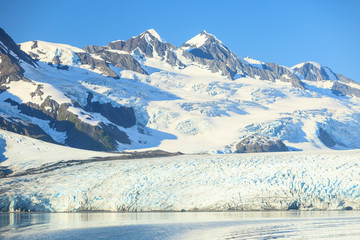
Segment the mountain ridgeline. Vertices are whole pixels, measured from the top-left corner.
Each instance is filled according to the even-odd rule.
[[[229,116],[233,113],[241,115],[249,114],[251,108],[270,110],[261,99],[254,96],[260,93],[267,97],[267,103],[271,103],[285,97],[277,90],[272,88],[258,90],[252,94],[252,101],[230,100],[228,94],[235,91],[223,85],[227,81],[241,84],[241,79],[252,79],[276,86],[279,82],[286,85],[289,91],[299,91],[305,94],[314,92],[311,82],[328,81],[331,85],[326,95],[335,99],[360,97],[360,88],[356,82],[317,63],[311,62],[302,63],[290,68],[273,63],[265,63],[249,58],[240,59],[215,36],[204,31],[178,47],[164,41],[155,30],[151,29],[125,41],[121,40],[109,42],[106,46],[88,45],[82,49],[64,44],[52,43],[36,40],[18,44],[2,29],[0,29],[0,128],[9,131],[39,139],[45,141],[77,148],[101,151],[115,151],[159,146],[163,140],[170,139],[176,140],[183,135],[189,136],[205,134],[213,128],[201,129],[211,121],[200,124],[198,120],[190,119],[180,120],[181,113],[196,112],[209,118]],[[207,72],[216,79],[225,79],[223,83],[209,81],[209,86],[205,88],[205,94],[217,96],[225,95],[223,100],[196,102],[183,96],[176,96],[177,91],[171,92],[172,87],[187,89],[183,84],[174,81],[185,75],[187,70],[193,68]],[[252,126],[248,125],[239,139],[235,152],[246,152],[258,149],[279,149],[283,151],[287,149],[282,141],[290,141],[286,135],[263,133],[257,137],[251,132]],[[337,140],[329,126],[318,124],[315,132],[318,139],[331,149],[337,146],[356,148],[360,146]],[[181,110],[170,112],[168,107],[160,105],[154,110],[151,102],[188,101],[175,104]],[[265,145],[253,147],[246,144],[250,136],[255,139],[262,139]],[[193,82],[189,90],[199,91],[200,83]],[[267,145],[271,142],[278,146]],[[156,118],[161,114],[161,119]]]

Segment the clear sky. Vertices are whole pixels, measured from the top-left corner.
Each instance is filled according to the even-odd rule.
[[[0,26],[11,35],[17,43],[33,40],[39,40],[69,44],[78,47],[82,47],[86,45],[105,45],[111,41],[120,39],[125,40],[148,29],[153,28],[168,42],[178,46],[199,33],[203,30],[213,34],[240,57],[248,56],[266,62],[274,62],[288,67],[306,61],[314,61],[329,67],[335,71],[360,82],[360,0],[259,0],[255,1],[247,0],[221,1],[203,0],[162,1],[150,0],[120,0],[116,1],[104,0],[95,1],[63,0],[0,0]]]

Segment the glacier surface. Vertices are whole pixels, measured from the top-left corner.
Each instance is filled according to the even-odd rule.
[[[189,155],[152,159],[123,160],[101,161],[76,165],[66,165],[67,161],[46,163],[45,159],[40,165],[34,161],[27,161],[25,165],[10,159],[5,161],[0,165],[10,168],[17,177],[8,177],[0,179],[0,210],[7,211],[22,210],[60,212],[69,212],[86,210],[121,211],[216,211],[239,210],[287,210],[291,209],[308,210],[360,210],[360,153],[357,149],[350,151],[331,151],[248,154],[204,155]],[[43,168],[48,171],[30,171]]]

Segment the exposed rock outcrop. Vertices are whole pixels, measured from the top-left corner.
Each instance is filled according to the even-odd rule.
[[[92,101],[93,97],[93,94],[89,91],[87,100],[87,104],[84,109],[89,112],[95,112],[99,113],[108,119],[112,122],[120,126],[127,128],[134,126],[136,123],[136,119],[134,111],[132,108],[124,107],[115,107],[110,103],[101,103],[96,101]]]
[[[179,60],[174,52],[177,48],[173,45],[167,42],[163,42],[157,33],[152,29],[150,29],[139,35],[131,38],[126,41],[121,41],[123,40],[111,42],[106,46],[110,49],[120,50],[125,51],[129,53],[133,53],[139,57],[143,55],[150,58],[158,57],[171,65],[181,67],[186,66]]]
[[[102,51],[107,49],[107,47],[103,46],[89,45],[84,47],[83,46],[83,50],[87,52],[92,54],[98,52],[98,51]]]
[[[23,61],[35,67],[36,64],[31,57],[21,50],[17,44],[13,40],[1,27],[0,30],[0,90],[5,90],[4,84],[13,81],[17,81],[24,78],[24,69],[20,65],[19,61]]]
[[[56,143],[53,138],[44,132],[38,125],[30,123],[20,119],[15,118],[2,115],[2,117],[0,114],[0,129],[1,129],[27,136],[44,141],[52,143]]]
[[[11,81],[17,81],[23,78],[24,74],[24,69],[21,67],[16,59],[10,55],[0,53],[0,62],[1,60],[0,67],[0,89],[6,89],[3,85],[10,82]]]
[[[129,54],[125,52],[123,53],[122,54],[120,50],[119,52],[108,50],[100,50],[96,52],[95,53],[95,54],[114,66],[119,68],[121,69],[130,70],[141,73],[142,74],[148,74],[134,58]]]
[[[288,149],[282,141],[267,137],[265,136],[253,135],[248,137],[247,137],[240,141],[236,146],[236,153],[246,153],[265,152],[276,152],[289,151]]]
[[[360,84],[351,79],[341,74],[336,74],[336,75],[339,80],[339,82],[346,83],[353,83],[358,85]]]
[[[7,54],[5,55],[11,56],[18,59],[28,63],[29,64],[35,67],[37,65],[36,64],[32,58],[27,54],[20,49],[20,48],[6,32],[1,28],[0,29],[0,53]]]
[[[79,57],[81,64],[89,65],[92,70],[97,69],[105,75],[111,77],[115,79],[119,79],[120,78],[114,71],[110,69],[109,65],[103,60],[97,59],[90,56],[90,54],[86,53],[76,53]]]
[[[310,81],[327,80],[338,80],[338,78],[336,74],[332,72],[330,68],[323,66],[315,62],[304,62],[306,63],[301,63],[291,68],[296,73],[303,79],[310,80]]]
[[[343,83],[339,82],[334,82],[331,89],[334,94],[340,96],[347,96],[354,97],[352,96],[359,97],[360,99],[360,86],[357,88],[351,87]]]

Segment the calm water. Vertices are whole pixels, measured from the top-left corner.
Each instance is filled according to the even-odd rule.
[[[159,213],[30,213],[0,214],[0,239],[130,239],[251,239],[360,239],[360,211],[335,211],[329,212],[315,211],[309,212],[291,211],[281,212],[276,212],[209,212]]]

